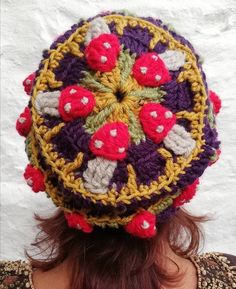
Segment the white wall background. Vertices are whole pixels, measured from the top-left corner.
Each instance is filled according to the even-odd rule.
[[[41,58],[41,51],[49,46],[55,37],[65,31],[81,17],[88,17],[105,10],[126,9],[138,14],[161,18],[165,23],[170,23],[184,36],[192,42],[198,52],[205,61],[203,66],[208,77],[208,82],[211,88],[221,95],[223,102],[223,109],[218,119],[219,132],[222,140],[223,151],[220,161],[215,165],[208,169],[203,178],[200,190],[197,196],[188,207],[199,214],[206,213],[211,213],[215,219],[205,225],[206,235],[206,242],[205,251],[218,251],[236,254],[236,89],[236,0],[145,0],[59,0],[3,0],[1,4],[2,21],[1,26],[1,113],[1,209],[0,216],[1,220],[0,259],[11,259],[24,258],[23,250],[24,246],[28,246],[33,239],[36,231],[32,217],[34,212],[48,213],[55,208],[44,194],[33,194],[23,180],[22,174],[27,162],[24,152],[23,138],[19,137],[15,130],[15,121],[17,116],[22,111],[28,100],[23,91],[21,82],[30,72],[35,70]]]

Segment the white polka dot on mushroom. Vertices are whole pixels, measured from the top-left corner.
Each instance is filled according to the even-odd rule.
[[[144,220],[141,226],[143,229],[148,229],[150,226],[150,224],[145,220]]]
[[[111,46],[109,42],[105,42],[104,41],[103,46],[107,49],[111,48]]]
[[[156,62],[158,58],[158,56],[157,55],[152,55],[152,60],[153,58]]]
[[[31,80],[29,79],[28,80],[27,78],[26,83],[28,86],[31,82]]]
[[[147,72],[147,67],[140,67],[140,70],[142,74],[146,74]]]
[[[163,125],[159,125],[158,127],[157,125],[156,132],[160,133],[163,132],[164,128],[164,126]]]
[[[25,117],[21,117],[17,120],[22,124],[25,123],[26,119]]]
[[[156,82],[157,81],[160,81],[161,80],[161,76],[157,74],[155,77]]]
[[[126,150],[125,149],[124,147],[120,147],[119,149],[118,147],[118,152],[121,153],[122,153]]]
[[[105,56],[101,56],[101,61],[102,63],[106,63],[107,61],[107,57]]]
[[[30,186],[34,185],[33,184],[33,182],[32,178],[28,178],[26,181],[26,183]]]
[[[152,55],[152,57],[150,57],[156,61],[158,60],[158,56],[156,55]]]
[[[73,94],[77,92],[77,90],[75,89],[71,89],[70,92],[70,94]]]
[[[65,112],[69,113],[71,109],[71,103],[66,103],[64,106],[64,108]]]
[[[171,111],[166,111],[165,114],[165,118],[167,119],[172,118],[173,114]]]
[[[117,135],[117,129],[112,129],[111,131],[110,129],[110,134],[112,137],[116,137]]]
[[[89,102],[89,99],[88,98],[84,96],[81,100],[81,103],[85,105]]]
[[[98,149],[102,147],[104,143],[100,140],[95,140],[94,144],[97,149],[98,147]]]
[[[152,111],[151,113],[150,111],[150,116],[154,117],[152,118],[157,118],[158,115],[156,111]]]

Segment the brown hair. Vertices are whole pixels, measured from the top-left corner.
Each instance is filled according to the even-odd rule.
[[[164,265],[167,258],[164,254],[164,249],[163,245],[166,241],[176,254],[184,257],[198,252],[202,238],[202,234],[199,224],[208,219],[204,216],[200,217],[193,216],[183,209],[179,209],[175,215],[166,222],[158,225],[158,233],[154,238],[145,240],[134,237],[126,233],[121,229],[102,229],[96,228],[91,234],[86,234],[74,229],[69,228],[65,220],[63,212],[59,209],[53,217],[43,218],[35,215],[40,231],[32,245],[40,250],[35,256],[41,255],[45,257],[38,258],[31,256],[27,251],[26,254],[33,267],[42,269],[44,271],[54,268],[65,260],[69,263],[71,270],[71,284],[70,289],[140,289],[161,288],[161,285],[177,282],[182,276],[179,268],[176,263],[176,274],[169,274]]]

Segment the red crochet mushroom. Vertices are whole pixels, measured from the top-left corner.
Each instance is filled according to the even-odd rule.
[[[220,98],[215,92],[211,91],[209,93],[209,97],[211,101],[213,104],[214,113],[217,114],[220,112],[221,106],[221,100]]]
[[[86,89],[80,86],[76,85],[66,87],[64,90],[63,89],[59,98],[59,105],[58,109],[60,114],[64,121],[70,121],[79,117],[83,117],[86,116],[91,113],[94,107],[95,103],[95,99],[93,93]]]
[[[124,227],[127,232],[131,234],[140,238],[149,238],[153,237],[156,233],[156,216],[148,211],[142,211],[140,212],[134,216],[130,223],[129,223]]]
[[[20,114],[20,115],[16,122],[16,129],[21,136],[27,136],[31,128],[32,123],[32,119],[31,114],[29,107],[25,107],[24,112]]]
[[[176,116],[169,110],[165,107],[160,104],[156,103],[146,103],[142,108],[139,115],[143,128],[144,132],[156,143],[160,143],[167,135],[168,133],[176,123]]]
[[[33,85],[35,78],[36,75],[34,71],[33,73],[30,74],[23,82],[24,89],[27,94],[30,95],[32,90]]]
[[[87,61],[89,65],[93,70],[97,70],[102,72],[106,72],[110,71],[115,67],[116,63],[117,57],[120,51],[120,46],[119,41],[117,36],[113,34],[102,34],[90,41],[89,45],[86,47],[85,52],[85,56]]]
[[[76,213],[65,213],[65,217],[67,221],[69,227],[81,230],[85,233],[91,233],[93,231],[93,227],[87,222],[83,215]]]
[[[27,183],[32,189],[34,192],[45,191],[45,187],[44,176],[41,170],[36,167],[32,166],[33,165],[28,164],[26,168],[24,173],[24,177]]]
[[[191,185],[187,186],[179,196],[173,200],[173,207],[179,207],[190,201],[194,196],[196,193],[197,187],[199,184],[199,179],[196,179]]]
[[[112,123],[108,123],[102,126],[92,137],[90,141],[90,148],[93,153],[98,156],[101,156],[107,159],[112,160],[120,160],[126,158],[126,151],[128,147],[130,138],[127,125],[121,122],[114,122]]]
[[[140,85],[155,87],[157,87],[167,82],[171,79],[169,72],[164,63],[157,53],[153,52],[151,53],[146,53],[144,54],[136,60],[132,70],[134,77]]]

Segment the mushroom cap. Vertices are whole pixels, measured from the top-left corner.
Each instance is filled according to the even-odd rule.
[[[34,81],[36,75],[34,71],[33,73],[32,73],[28,76],[27,77],[23,82],[22,84],[23,84],[25,92],[29,95],[31,94],[32,89]]]
[[[166,136],[175,124],[176,122],[176,117],[170,110],[158,103],[146,103],[142,108],[139,115],[142,126],[144,131],[147,135],[151,139],[156,143],[160,143]]]
[[[69,227],[81,230],[85,233],[91,233],[93,231],[93,227],[87,222],[85,218],[82,214],[74,213],[65,213],[65,217],[67,221]]]
[[[213,105],[213,109],[215,114],[218,114],[220,112],[221,106],[222,105],[220,97],[214,92],[212,91],[209,92],[209,97]]]
[[[112,123],[108,123],[99,128],[94,134],[91,139],[89,145],[90,149],[95,155],[104,157],[104,158],[112,160],[123,160],[126,156],[126,151],[128,147],[130,138],[128,130],[128,126],[122,122],[114,122]]]
[[[35,167],[30,164],[28,164],[26,168],[24,173],[24,177],[27,182],[27,184],[31,186],[34,192],[45,191],[46,187],[45,189],[44,175],[41,170],[36,167]]]
[[[16,122],[16,129],[21,136],[27,136],[31,128],[32,123],[32,119],[30,109],[29,107],[25,107],[24,111],[25,112],[21,113]]]
[[[197,179],[190,185],[185,188],[178,197],[174,199],[173,203],[173,207],[179,207],[188,202],[193,198],[196,193],[197,187],[199,184],[199,179]]]
[[[157,87],[171,80],[171,78],[169,72],[164,63],[158,54],[154,52],[150,53],[146,53],[142,55],[135,61],[132,72],[134,77],[140,85],[150,86],[153,87]]]
[[[116,63],[117,57],[120,51],[120,44],[117,36],[113,34],[102,34],[95,38],[88,44],[88,45],[85,50],[85,56],[89,66],[94,70],[97,70],[102,72],[106,72],[110,71],[115,67]]]
[[[129,233],[140,238],[149,238],[153,237],[156,233],[156,216],[150,212],[148,211],[141,211],[134,216],[130,223],[129,223],[125,226],[125,230]]]
[[[59,105],[58,109],[60,113],[60,114],[64,121],[70,121],[79,117],[84,117],[91,113],[95,105],[95,101],[94,96],[92,92],[80,86],[76,85],[72,85],[67,87],[63,90],[62,91],[59,98]]]

